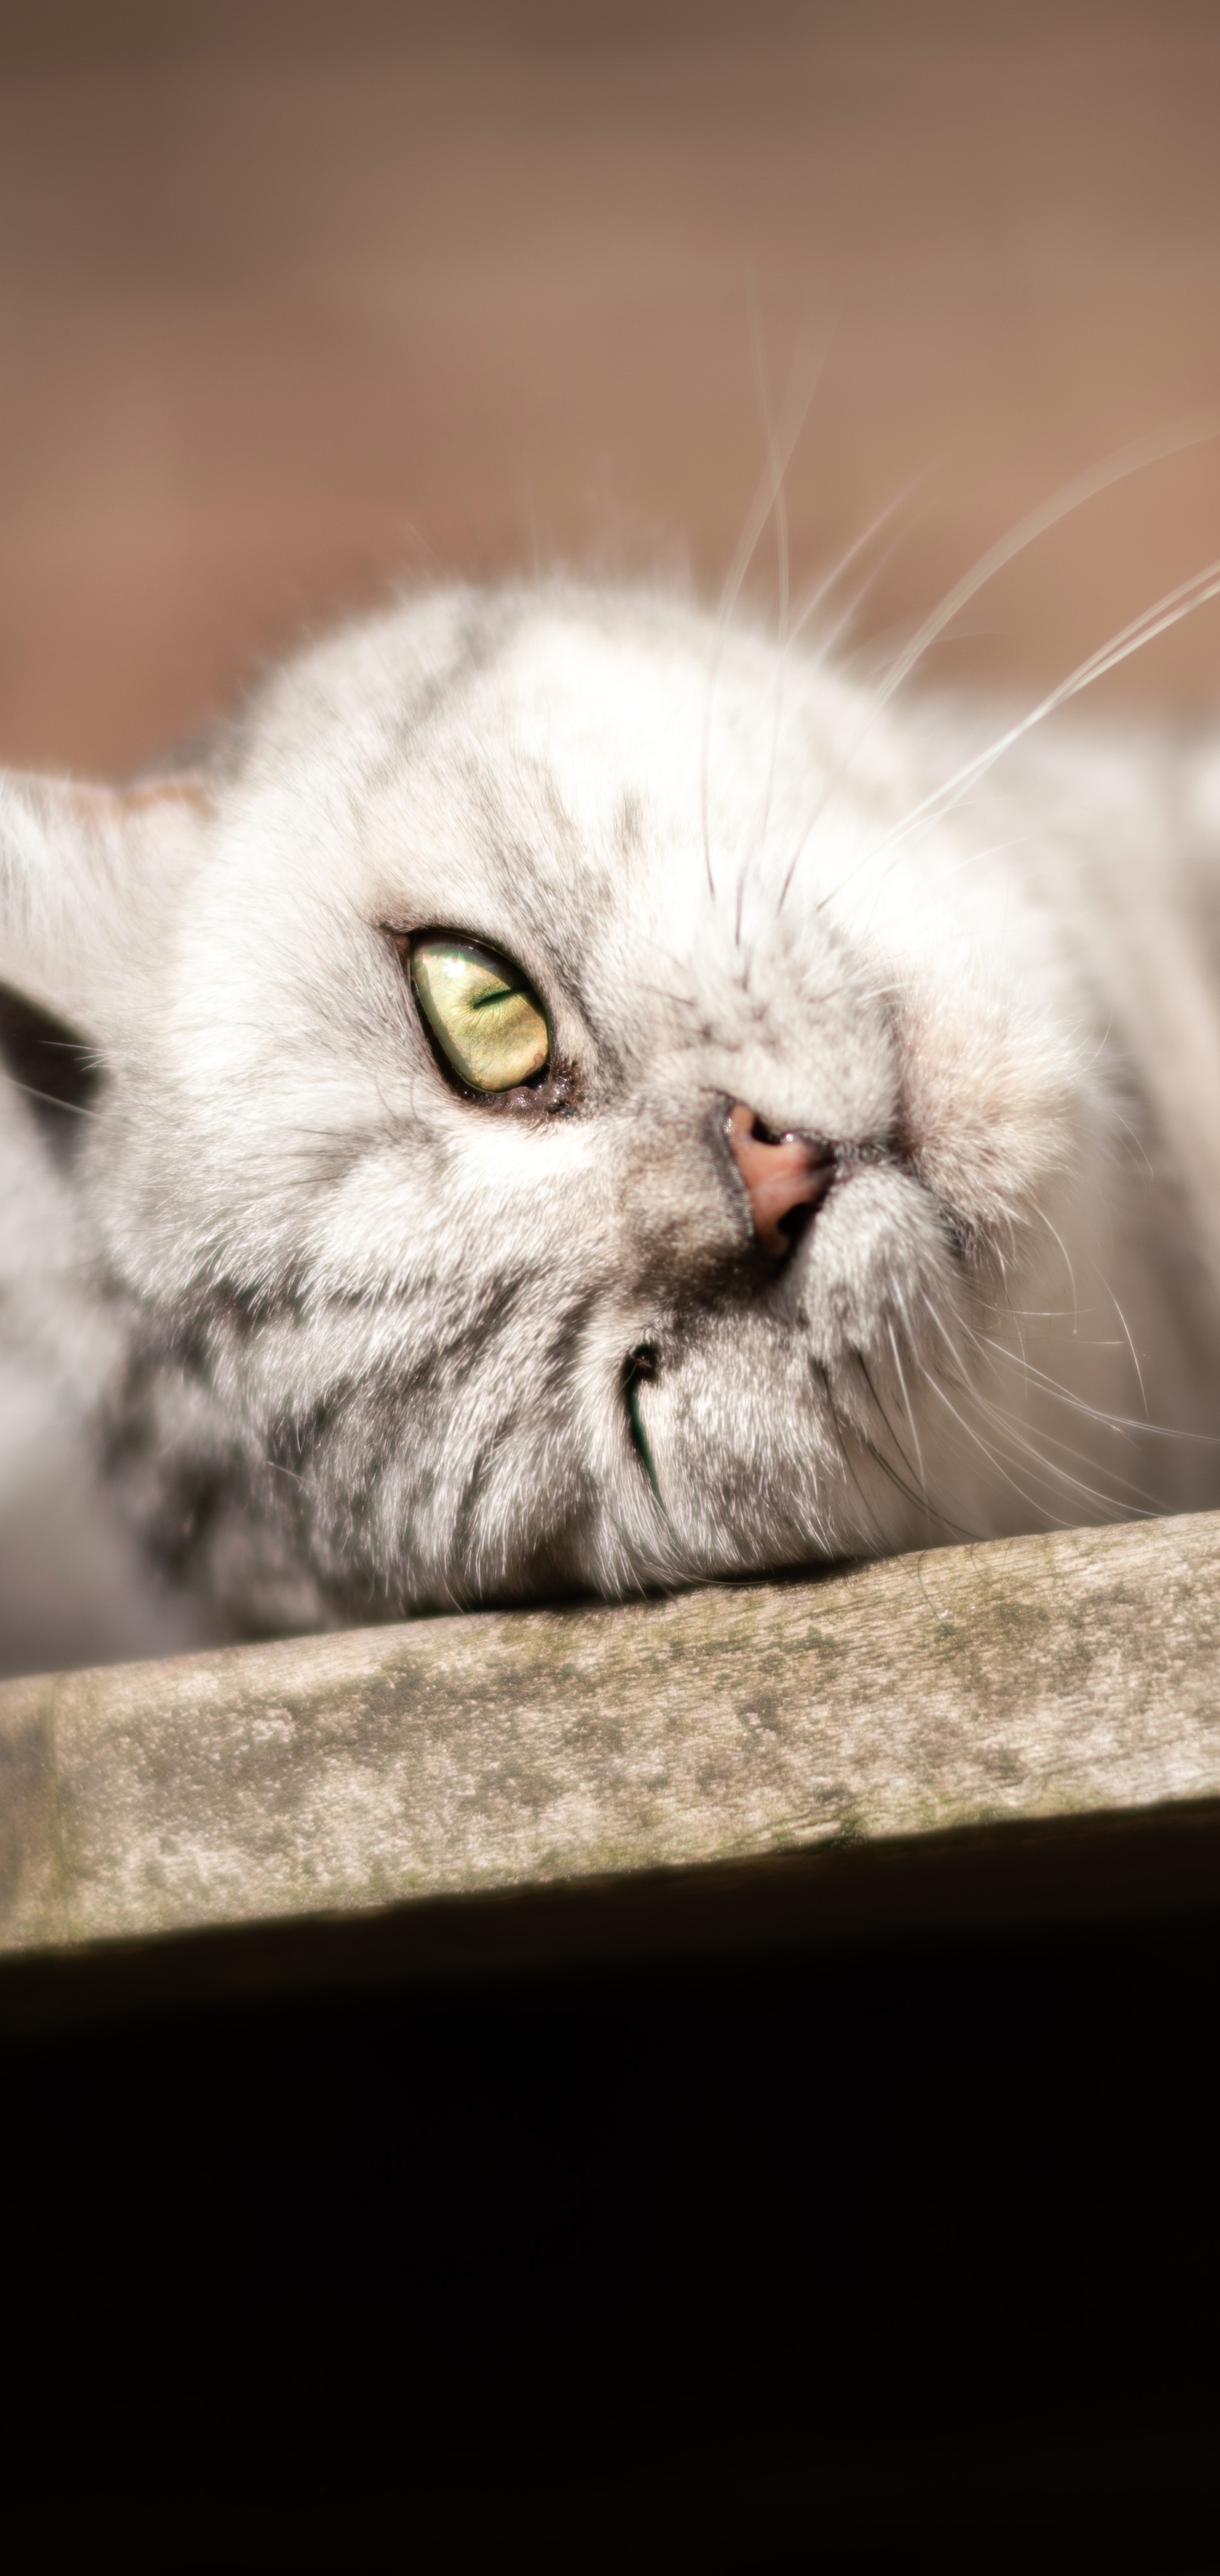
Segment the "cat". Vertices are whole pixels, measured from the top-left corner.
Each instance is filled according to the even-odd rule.
[[[1000,722],[986,710],[861,683],[814,643],[713,616],[679,593],[558,579],[421,591],[307,649],[268,682],[198,764],[122,791],[10,774],[0,790],[0,974],[9,1078],[0,1085],[0,1305],[12,1544],[44,1480],[43,1593],[27,1567],[6,1653],[30,1666],[201,1640],[581,1593],[603,1596],[1220,1501],[1220,732]],[[71,1625],[88,1542],[94,1610]]]

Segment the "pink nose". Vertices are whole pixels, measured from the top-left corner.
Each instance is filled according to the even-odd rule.
[[[769,1143],[755,1133],[759,1122],[750,1108],[738,1102],[730,1111],[727,1128],[729,1142],[748,1193],[755,1233],[762,1248],[777,1259],[792,1248],[782,1229],[783,1221],[798,1205],[819,1203],[835,1175],[831,1151],[792,1134]]]

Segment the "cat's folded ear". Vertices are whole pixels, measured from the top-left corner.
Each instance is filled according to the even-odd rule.
[[[140,963],[156,949],[158,930],[202,845],[210,814],[206,783],[194,776],[168,777],[126,790],[8,772],[0,774],[0,983],[72,1025],[103,1054],[131,1012]]]
[[[209,817],[209,799],[202,779],[175,776],[126,791],[0,772],[0,1072],[18,1084],[50,1142],[68,1149],[111,1054],[140,1010],[141,975],[154,970],[160,930],[172,915],[176,895],[200,852]]]

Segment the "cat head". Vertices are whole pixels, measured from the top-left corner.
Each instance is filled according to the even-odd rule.
[[[54,1141],[68,1221],[55,1261],[109,1332],[94,1399],[109,1466],[157,1552],[203,1577],[245,1622],[267,1626],[590,1587],[605,1592],[865,1552],[1007,1523],[1008,1504],[968,1419],[986,1317],[1036,1283],[1062,1193],[1078,1188],[1085,1087],[1042,916],[997,861],[978,865],[978,826],[934,803],[946,766],[931,727],[897,722],[818,661],[663,597],[546,586],[427,594],[329,640],[276,677],[201,773],[121,793],[9,779],[0,824],[9,1034],[26,1011],[26,1084],[64,1091]]]

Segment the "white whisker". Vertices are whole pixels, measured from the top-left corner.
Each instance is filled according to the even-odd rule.
[[[930,646],[965,605],[1006,565],[1055,525],[1114,484],[1162,460],[1220,434],[1211,418],[1128,446],[1086,470],[1028,514],[976,562],[921,625],[874,694],[868,715],[852,744],[826,785],[791,861],[778,898],[782,909],[798,862],[830,798],[850,770],[876,720]],[[991,757],[998,759],[1014,740],[1089,680],[1077,674],[1007,737]],[[976,764],[970,764],[938,794],[948,794],[953,785],[983,774],[990,761],[982,757]],[[929,798],[907,818],[909,823],[933,803]],[[1100,668],[1089,676],[1102,676]]]
[[[870,855],[870,864],[918,825],[955,807],[961,791],[984,777],[1010,749],[1065,704],[1159,636],[1220,595],[1220,557],[1152,605],[1085,660],[1033,708],[911,810]]]
[[[704,857],[709,893],[716,894],[710,846],[709,813],[711,730],[714,696],[726,636],[743,584],[766,523],[779,499],[782,483],[814,395],[829,347],[827,336],[815,362],[806,369],[807,381],[803,396],[796,400],[797,365],[795,360],[777,431],[767,431],[767,464],[756,491],[722,589],[707,688],[701,758],[701,799]]]
[[[1207,419],[1133,443],[1087,469],[1040,504],[985,553],[947,594],[916,632],[890,672],[880,696],[879,707],[890,701],[931,645],[970,601],[1004,568],[1046,532],[1112,486],[1168,458],[1220,435],[1215,420]]]

